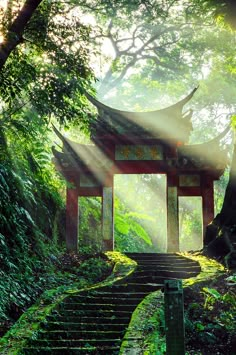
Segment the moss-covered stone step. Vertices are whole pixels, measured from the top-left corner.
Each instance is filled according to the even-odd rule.
[[[183,270],[183,266],[182,266],[178,264],[174,265],[170,265],[169,263],[166,265],[160,264],[162,265],[153,264],[153,266],[150,266],[150,264],[145,264],[141,266],[139,265],[132,275],[138,272],[146,272],[151,273],[154,271],[161,271],[163,270],[168,272],[175,271],[181,271],[195,270],[199,272],[201,271],[201,269],[199,265],[195,262],[193,263],[191,263],[191,265],[185,263],[184,270]]]
[[[194,274],[194,275],[199,273],[199,268],[194,267],[192,268],[185,269],[183,272],[182,268],[177,269],[173,270],[156,270],[158,269],[149,270],[148,272],[145,270],[138,270],[133,273],[132,278],[137,277],[135,276],[139,277],[150,276],[158,278],[159,277],[169,277],[167,276],[175,277],[179,275],[182,275],[188,277],[193,277],[190,275]]]
[[[160,261],[167,260],[174,260],[183,259],[191,261],[189,258],[181,254],[171,253],[126,253],[126,255],[134,260],[156,260],[162,260]]]
[[[146,296],[146,293],[144,292],[138,292],[134,291],[132,292],[128,292],[125,290],[124,289],[120,290],[119,289],[112,286],[108,288],[108,291],[99,291],[91,293],[91,296],[97,295],[100,297],[109,297],[111,298],[116,297],[120,295],[122,297],[134,297],[142,299],[142,298]]]
[[[173,260],[175,261],[180,259],[184,260],[188,260],[191,261],[191,260],[184,256],[180,254],[170,253],[126,253],[126,255],[134,260],[139,260],[137,261],[144,260],[149,260],[147,261],[156,260],[164,261],[167,260]]]
[[[181,259],[178,259],[174,260],[168,261],[170,260],[168,260],[161,262],[154,260],[149,260],[151,261],[145,260],[137,260],[138,264],[138,265],[142,267],[142,266],[149,265],[149,267],[151,267],[156,266],[154,267],[163,266],[171,266],[173,267],[178,266],[182,266],[183,268],[188,266],[195,265],[196,265],[196,263],[195,261],[191,261],[187,262],[186,260]]]
[[[66,303],[62,302],[60,305],[61,310],[62,309],[69,310],[85,310],[86,308],[86,311],[93,310],[104,310],[104,311],[108,310],[127,311],[133,311],[135,304],[118,304],[112,303],[108,304],[96,303]]]
[[[92,317],[86,316],[81,317],[77,316],[66,316],[68,317],[62,316],[48,316],[47,319],[48,322],[58,322],[62,323],[66,322],[70,323],[79,324],[82,322],[91,324],[93,322],[98,325],[101,324],[112,324],[121,324],[119,323],[125,324],[129,323],[130,319],[130,317],[129,316],[125,317],[120,317],[118,312],[118,316],[112,315],[109,317],[100,317],[90,316]]]
[[[98,348],[104,348],[108,346],[117,346],[121,344],[121,338],[109,337],[111,338],[105,339],[86,339],[88,338],[80,339],[42,339],[34,340],[34,342],[30,343],[29,342],[29,347],[40,348],[52,348],[59,347],[76,348],[88,346],[93,347],[91,346]]]
[[[117,316],[123,317],[130,316],[130,311],[125,310],[125,311],[111,309],[109,310],[103,310],[99,309],[89,310],[90,309],[74,310],[62,309],[61,308],[60,313],[53,313],[51,314],[56,314],[66,316],[64,317],[73,316],[81,317],[88,316],[93,317],[91,316],[98,317],[119,317]]]
[[[102,318],[100,322],[94,322],[94,318],[92,323],[90,318],[90,322],[85,322],[83,318],[81,322],[47,322],[43,327],[43,329],[48,330],[61,330],[68,331],[73,329],[74,330],[88,330],[95,331],[93,330],[100,331],[109,331],[111,328],[111,322],[112,324],[112,330],[115,331],[122,331],[127,328],[127,323],[115,323],[113,319],[108,323],[103,323]]]
[[[100,297],[96,297],[90,296],[92,297],[87,296],[87,297],[74,296],[65,301],[65,303],[70,304],[76,303],[77,304],[83,303],[90,304],[94,304],[96,301],[96,304],[107,304],[111,302],[113,303],[111,304],[121,304],[124,302],[126,302],[126,304],[136,304],[140,302],[140,298],[138,297],[131,297],[127,295],[126,297],[122,297],[122,294],[119,298],[119,294],[113,294],[113,296],[108,297],[104,297],[98,296]]]
[[[175,272],[176,271],[169,272],[161,271],[159,275],[158,276],[158,271],[146,275],[142,273],[141,275],[137,273],[137,276],[135,275],[132,276],[131,280],[139,281],[141,283],[146,283],[154,281],[156,281],[158,277],[158,281],[162,281],[162,279],[164,284],[164,280],[169,279],[183,279],[193,277],[197,275],[199,273],[194,271],[192,272],[183,272],[179,271]]]
[[[163,287],[163,279],[162,282],[156,283],[153,282],[149,284],[143,283],[138,283],[134,281],[133,281],[129,283],[120,284],[116,286],[114,286],[114,290],[116,290],[116,292],[121,291],[121,292],[125,290],[127,292],[131,291],[132,292],[136,290],[138,292],[142,292],[147,294],[151,292],[155,291]]]
[[[183,257],[183,256],[178,254],[172,253],[144,253],[136,252],[133,252],[129,253],[125,253],[128,257],[135,260],[138,259],[148,259],[148,260],[153,258],[158,259],[172,259],[170,258],[176,259],[181,257],[182,259]]]
[[[37,339],[30,341],[25,350],[25,355],[44,354],[61,355],[86,354],[109,355],[119,354],[119,349],[125,334],[133,312],[137,306],[146,295],[163,287],[165,279],[188,278],[197,275],[200,271],[199,264],[179,255],[171,254],[139,254],[133,253],[127,255],[137,261],[137,267],[134,273],[128,277],[113,284],[73,294],[65,298],[53,312],[47,318],[47,322],[43,323]],[[129,344],[138,340],[136,339],[128,339]]]
[[[26,355],[117,355],[119,354],[120,346],[108,346],[100,348],[93,347],[89,346],[85,346],[85,347],[74,348],[62,347],[54,347],[46,348],[48,347],[42,348],[29,347],[23,349],[23,354]]]
[[[48,330],[42,331],[38,333],[38,339],[43,340],[51,340],[49,341],[56,340],[69,340],[67,339],[74,340],[95,339],[104,340],[116,338],[114,339],[120,339],[125,331],[125,327],[122,331],[114,330],[112,329],[104,331],[98,330],[87,330],[89,329],[79,331],[70,329],[68,330]]]

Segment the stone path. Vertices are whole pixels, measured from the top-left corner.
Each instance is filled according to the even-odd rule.
[[[28,355],[40,354],[41,355],[53,355],[94,354],[113,355],[119,354],[120,347],[132,315],[133,311],[146,295],[163,287],[164,280],[169,279],[186,279],[197,275],[200,271],[200,267],[198,263],[179,255],[173,254],[153,254],[134,253],[126,255],[137,262],[138,266],[133,274],[125,279],[112,285],[78,293],[70,296],[63,302],[59,306],[47,319],[47,321],[43,326],[37,339],[31,341],[23,351],[23,354]]]

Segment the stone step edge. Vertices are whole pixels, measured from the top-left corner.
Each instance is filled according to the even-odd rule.
[[[142,303],[146,301],[148,304],[148,299],[156,295],[158,303],[159,302],[160,306],[156,308],[157,313],[161,313],[161,304],[163,308],[164,301],[162,291],[157,291],[149,294],[144,299],[133,312],[127,331],[122,342],[120,351],[119,355],[133,354],[140,353],[141,347],[145,344],[145,349],[148,355],[149,351],[147,338],[144,337],[144,341],[141,345],[137,342],[133,342],[133,344],[128,341],[129,336],[132,336],[134,329],[137,335],[138,324],[138,320],[141,319],[143,324],[144,317],[147,312],[144,308],[144,314],[138,317],[140,310],[142,307]],[[204,282],[211,279],[215,276],[220,276],[224,272],[226,272],[226,268],[221,264],[215,260],[206,257],[202,255],[186,253],[181,253],[184,257],[188,258],[193,261],[199,263],[201,268],[201,272],[196,276],[189,279],[183,280],[183,288],[187,287],[194,282],[199,283]],[[154,343],[161,345],[163,344],[163,338],[158,339],[156,338]],[[151,337],[153,333],[149,332],[149,337]],[[155,318],[160,319],[160,315]],[[157,351],[154,353],[158,354],[159,352]],[[153,348],[151,354],[154,351]]]
[[[92,286],[81,289],[76,288],[78,284],[74,283],[74,289],[71,290],[71,285],[69,291],[62,291],[60,286],[55,290],[59,293],[55,293],[53,304],[48,305],[47,296],[48,290],[44,292],[38,300],[37,303],[30,307],[19,319],[14,325],[14,335],[12,335],[11,328],[0,340],[0,355],[14,355],[21,350],[34,335],[40,328],[41,324],[52,311],[56,309],[60,302],[71,294],[86,292],[91,289],[95,290],[102,287],[110,286],[118,281],[127,278],[136,269],[137,263],[125,255],[118,252],[105,252],[106,256],[114,263],[112,274],[103,281]]]

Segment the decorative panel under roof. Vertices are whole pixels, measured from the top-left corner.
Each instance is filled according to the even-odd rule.
[[[177,146],[175,149],[175,156],[169,156],[169,151],[164,143],[157,145],[135,145],[113,146],[113,153],[109,156],[96,145],[85,145],[74,142],[65,137],[54,127],[54,130],[63,143],[63,147],[61,153],[53,147],[54,161],[59,171],[61,171],[67,180],[76,182],[81,174],[93,177],[100,184],[104,182],[108,176],[117,173],[147,173],[147,168],[149,173],[161,173],[188,174],[200,174],[207,171],[216,179],[218,179],[228,164],[227,151],[221,148],[220,143],[230,129],[229,125],[224,131],[215,138],[210,141],[201,144]],[[124,150],[123,155],[120,155],[122,150]]]
[[[187,97],[175,104],[164,109],[147,112],[136,112],[124,111],[112,108],[105,105],[86,93],[87,97],[92,104],[97,107],[98,115],[96,121],[91,124],[92,138],[95,142],[101,140],[105,137],[112,139],[124,137],[131,138],[148,139],[152,138],[156,139],[171,140],[178,142],[187,143],[192,129],[191,117],[192,115],[192,110],[183,113],[183,106],[191,99],[197,88],[195,88]]]

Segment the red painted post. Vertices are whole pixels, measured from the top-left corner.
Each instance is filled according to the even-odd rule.
[[[76,188],[71,188],[67,187],[66,208],[66,246],[68,251],[72,251],[76,253],[77,253],[78,249],[78,189]]]

